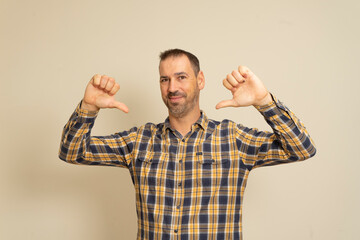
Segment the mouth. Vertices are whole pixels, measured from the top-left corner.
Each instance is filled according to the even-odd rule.
[[[172,94],[172,92],[167,95],[167,97],[170,103],[177,103],[181,101],[182,99],[186,97],[186,94],[184,93],[179,92],[177,91],[178,92],[173,92]]]
[[[171,103],[176,103],[180,101],[182,101],[180,100],[184,97],[182,96],[172,96],[168,97],[168,98]]]

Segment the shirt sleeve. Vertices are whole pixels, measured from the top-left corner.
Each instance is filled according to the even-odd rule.
[[[254,168],[262,166],[267,166],[305,160],[315,155],[316,149],[313,141],[302,123],[289,109],[273,96],[273,102],[263,106],[256,106],[256,108],[264,117],[273,130],[273,132],[258,131],[257,129],[249,128],[239,125],[237,127],[237,144],[240,151],[242,153],[245,164]]]
[[[91,131],[98,113],[85,110],[80,108],[81,104],[80,103],[65,126],[63,130],[59,152],[59,158],[66,162],[75,164],[94,165],[100,165],[124,167],[128,167],[131,161],[134,144],[136,138],[137,128],[133,128],[130,130],[108,136],[101,137],[91,136]]]

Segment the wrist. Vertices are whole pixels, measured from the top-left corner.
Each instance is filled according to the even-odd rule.
[[[85,103],[83,100],[81,103],[81,109],[88,111],[95,112],[95,111],[99,111],[101,109],[99,108],[94,105]]]
[[[265,96],[260,100],[253,104],[255,106],[264,106],[269,104],[273,102],[273,99],[270,93],[271,92],[267,92],[266,96]]]

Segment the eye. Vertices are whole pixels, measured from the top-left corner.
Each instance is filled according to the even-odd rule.
[[[179,78],[181,80],[186,79],[186,76],[184,75],[180,75]]]
[[[161,78],[160,81],[160,83],[164,83],[164,82],[168,81],[168,78]]]

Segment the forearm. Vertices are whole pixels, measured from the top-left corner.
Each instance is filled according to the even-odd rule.
[[[59,152],[59,158],[69,163],[81,163],[84,159],[89,144],[91,128],[93,127],[98,111],[88,111],[81,108],[81,102],[76,109],[63,129],[60,147]]]
[[[284,105],[273,96],[274,101],[268,105],[255,107],[259,110],[273,130],[275,134],[274,136],[277,141],[280,141],[283,150],[285,154],[284,158],[290,161],[303,160],[307,159],[315,155],[316,149],[314,143],[302,122]],[[276,146],[273,150],[277,150]],[[270,154],[272,149],[270,147]]]
[[[266,105],[256,107],[274,131],[272,132],[262,132],[255,129],[243,128],[240,135],[244,139],[251,139],[252,146],[244,149],[256,149],[250,151],[254,154],[249,154],[247,159],[249,163],[254,164],[255,167],[273,165],[290,162],[305,160],[315,155],[316,151],[314,143],[303,124],[301,122],[294,114],[275,98],[274,101]]]
[[[113,135],[106,137],[90,137],[91,131],[98,113],[97,111],[89,111],[82,109],[79,105],[65,126],[63,130],[60,148],[59,151],[59,158],[69,163],[77,164],[96,165],[102,165],[119,166],[124,167],[126,164],[126,158],[130,155],[127,143],[120,135]]]

